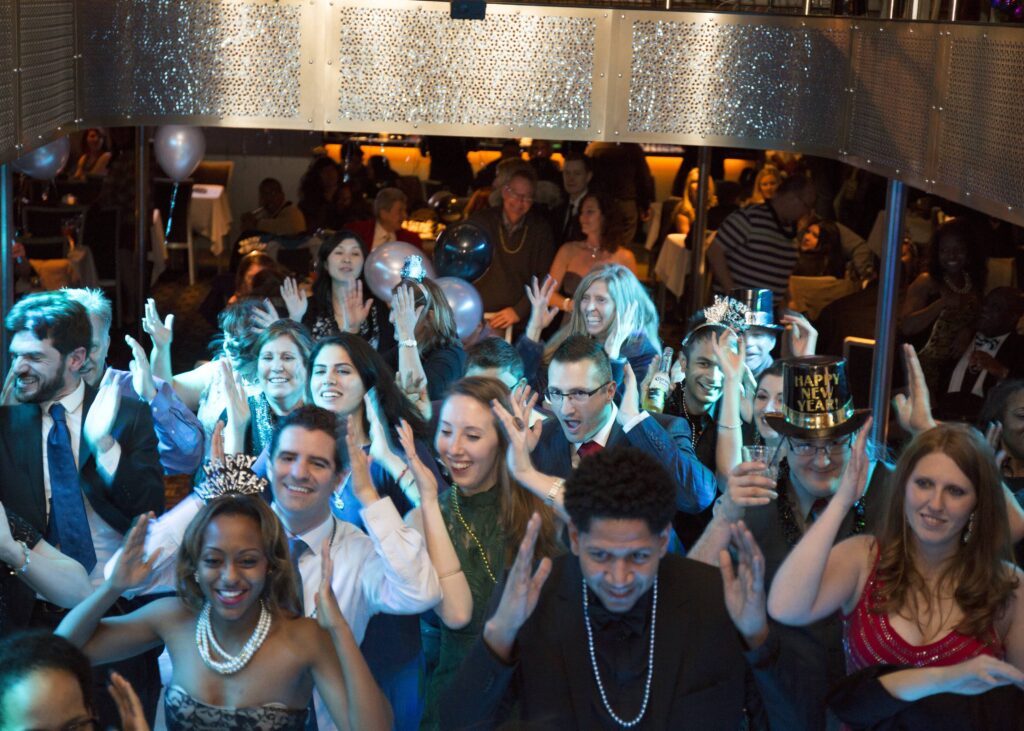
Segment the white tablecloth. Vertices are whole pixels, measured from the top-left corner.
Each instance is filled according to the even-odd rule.
[[[654,271],[657,279],[665,284],[666,288],[677,297],[681,297],[685,290],[687,277],[689,273],[691,253],[685,246],[685,236],[681,234],[669,234],[661,249]]]
[[[192,231],[210,239],[212,243],[211,252],[218,257],[223,251],[223,238],[229,232],[232,221],[232,216],[228,199],[224,186],[211,184],[194,185],[190,204],[189,223]]]

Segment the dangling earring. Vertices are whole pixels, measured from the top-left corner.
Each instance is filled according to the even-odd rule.
[[[967,544],[971,537],[973,530],[975,517],[975,513],[972,512],[965,530],[962,536],[962,544]]]

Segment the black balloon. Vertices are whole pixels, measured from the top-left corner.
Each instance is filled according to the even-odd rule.
[[[444,223],[449,225],[461,221],[464,217],[464,211],[459,198],[449,191],[439,191],[430,197],[428,204],[437,214],[439,219]]]
[[[486,272],[492,262],[493,248],[486,231],[474,223],[464,222],[446,228],[439,237],[435,246],[433,260],[438,276],[447,277],[457,277],[471,282],[476,280]]]

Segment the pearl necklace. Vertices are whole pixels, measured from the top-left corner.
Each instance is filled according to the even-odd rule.
[[[638,714],[634,719],[627,721],[619,717],[613,710],[609,704],[601,678],[594,648],[593,633],[589,616],[589,612],[586,579],[583,580],[582,588],[583,608],[590,661],[601,699],[605,709],[614,722],[625,728],[630,728],[637,725],[642,720],[648,705],[653,673],[655,641],[655,626],[658,592],[658,579],[656,575],[653,587],[651,618],[651,634],[647,676],[644,689],[642,705]]]
[[[259,649],[268,635],[272,622],[272,616],[261,599],[260,603],[261,609],[258,624],[238,655],[233,656],[226,652],[216,641],[210,620],[211,606],[209,601],[205,602],[196,625],[196,643],[201,658],[210,669],[222,675],[231,675],[245,667]],[[211,648],[225,660],[221,661],[214,660],[211,655]]]

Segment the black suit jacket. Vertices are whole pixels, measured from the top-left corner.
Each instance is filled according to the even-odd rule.
[[[445,729],[492,729],[509,716],[513,703],[518,703],[521,720],[563,730],[608,728],[612,725],[601,703],[590,665],[581,602],[581,571],[574,555],[557,558],[535,609],[517,635],[514,664],[506,665],[492,653],[481,637],[475,643],[440,702],[441,727]],[[653,672],[649,705],[639,729],[739,729],[747,696],[748,661],[769,708],[786,701],[777,693],[774,668],[779,645],[772,639],[746,655],[740,638],[725,609],[720,575],[714,568],[670,554],[661,560]],[[491,597],[500,598],[503,589],[499,586]]]
[[[627,434],[618,422],[613,425],[606,448],[629,446],[643,450],[658,459],[676,484],[676,508],[682,512],[697,513],[708,507],[714,500],[717,488],[714,474],[700,463],[693,452],[690,428],[686,420],[662,414],[651,414]],[[566,479],[572,472],[570,445],[557,419],[551,419],[544,423],[541,437],[532,454],[533,465],[542,473]]]
[[[135,516],[148,511],[162,513],[164,508],[164,489],[155,431],[149,406],[141,401],[122,398],[111,434],[121,446],[121,457],[111,485],[107,485],[99,473],[95,458],[80,435],[79,446],[79,475],[83,492],[96,513],[115,530],[125,534]],[[47,532],[47,510],[43,474],[41,409],[37,403],[0,407],[0,472],[4,477],[0,482],[0,501],[8,510],[17,514],[45,536]],[[36,596],[26,584],[19,582],[12,587],[8,605],[11,628],[28,626]],[[86,385],[83,407],[83,424],[96,395],[96,390]]]
[[[552,230],[556,247],[570,241],[581,241],[585,239],[579,219],[579,207],[566,223],[566,217],[571,203],[566,199],[552,210],[550,216]]]

